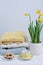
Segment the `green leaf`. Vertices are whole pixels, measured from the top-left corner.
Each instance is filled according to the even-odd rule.
[[[39,20],[36,20],[36,25],[33,25],[33,21],[31,22],[28,28],[29,34],[30,32],[31,41],[34,43],[40,43],[40,33],[43,27],[43,23],[42,25],[40,21],[39,23]]]

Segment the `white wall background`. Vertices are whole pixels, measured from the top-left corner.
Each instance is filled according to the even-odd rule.
[[[39,9],[43,12],[43,0],[0,0],[0,37],[3,33],[7,32],[12,31],[22,30],[26,32],[28,36],[28,27],[29,21],[28,17],[26,17],[25,18],[24,13],[28,12],[31,13],[33,21],[34,20],[35,20],[37,16],[36,14],[36,10]],[[43,37],[43,33],[41,32],[41,39],[43,42],[43,38],[42,37]]]

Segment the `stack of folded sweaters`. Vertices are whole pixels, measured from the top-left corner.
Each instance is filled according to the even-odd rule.
[[[19,32],[8,32],[2,35],[1,39],[0,40],[1,43],[3,44],[7,44],[10,43],[8,44],[15,43],[19,44],[25,42],[26,42],[26,36],[25,32],[17,31]]]

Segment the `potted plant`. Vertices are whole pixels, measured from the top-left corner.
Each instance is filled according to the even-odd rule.
[[[25,16],[29,16],[30,23],[28,27],[28,29],[31,39],[30,46],[30,50],[32,54],[41,54],[42,52],[42,44],[40,38],[40,34],[43,26],[42,21],[43,23],[43,19],[41,18],[43,15],[43,13],[39,10],[37,10],[37,14],[39,15],[38,19],[34,22],[36,23],[35,26],[33,21],[31,21],[31,17],[30,14],[25,14]]]

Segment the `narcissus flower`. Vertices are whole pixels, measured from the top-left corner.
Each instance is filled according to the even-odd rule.
[[[42,22],[43,22],[43,19],[40,18],[39,21]]]
[[[39,10],[37,10],[36,13],[39,14],[42,12]]]
[[[31,39],[32,44],[33,43],[37,43],[36,44],[40,43],[41,39],[40,41],[40,33],[43,27],[43,23],[42,25],[43,21],[43,17],[40,16],[43,16],[43,13],[39,10],[36,11],[36,12],[38,15],[38,19],[35,20],[35,24],[34,26],[34,21],[32,21],[31,16],[30,14],[26,13],[23,15],[28,16],[29,20],[29,24],[30,22],[28,29]]]
[[[29,14],[27,13],[23,14],[26,16],[29,16]]]
[[[40,13],[39,16],[43,16],[43,13]]]

